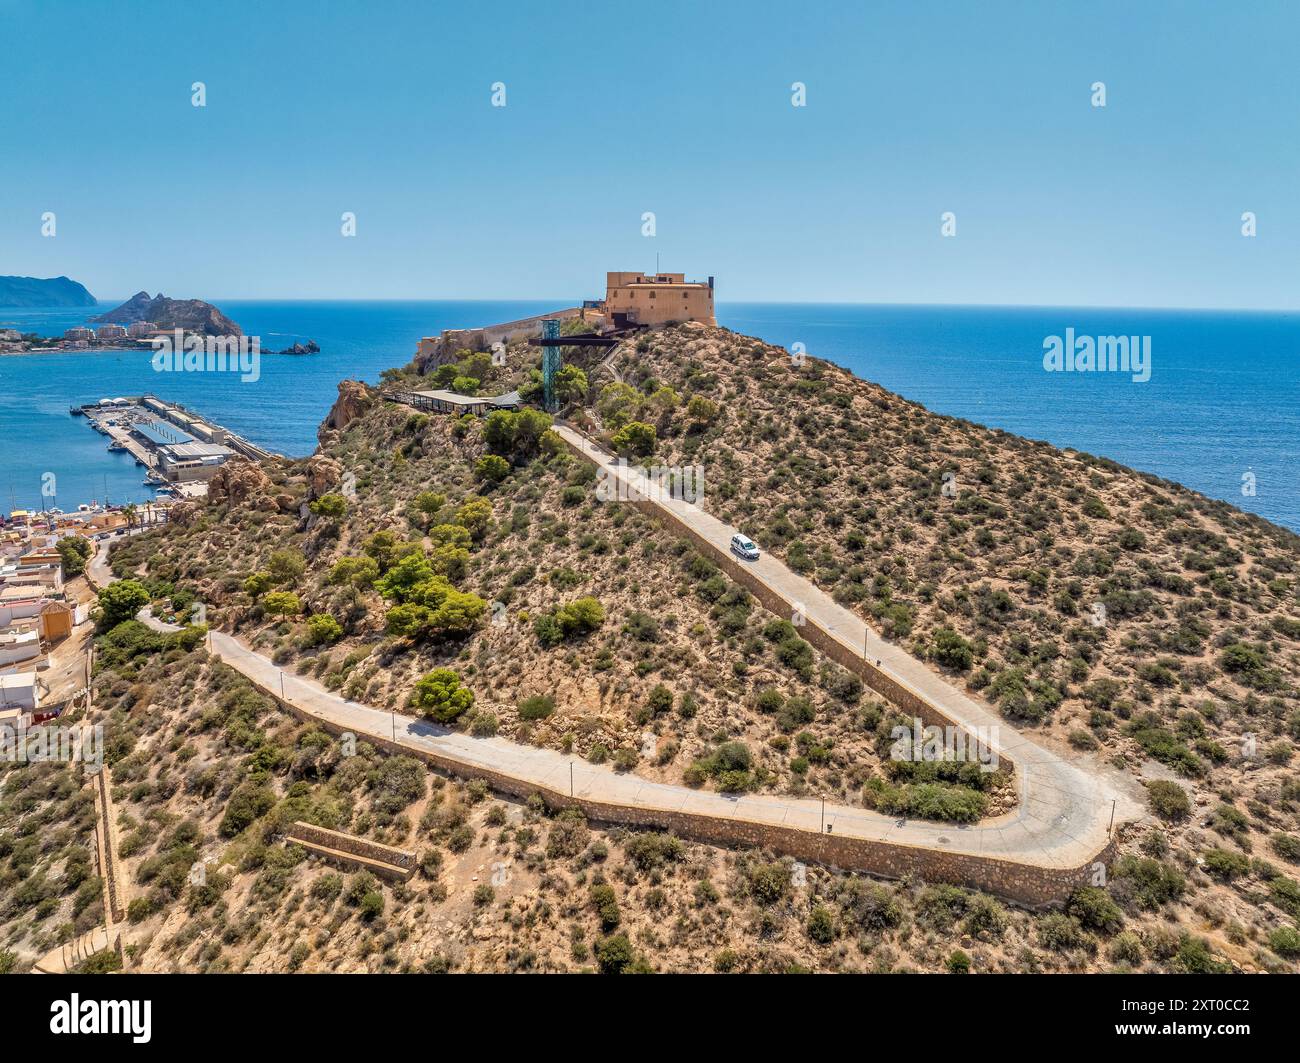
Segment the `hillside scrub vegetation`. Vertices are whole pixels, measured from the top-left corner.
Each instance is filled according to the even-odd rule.
[[[912,654],[1063,754],[1123,775],[1147,794],[1148,820],[1123,832],[1109,879],[1052,914],[1027,914],[955,887],[911,881],[887,885],[816,869],[795,887],[788,864],[765,852],[728,853],[689,843],[636,842],[533,806],[494,802],[481,784],[451,783],[368,749],[336,762],[331,739],[283,717],[205,659],[201,646],[161,645],[126,616],[141,596],[161,610],[202,602],[208,619],[282,665],[350,698],[421,714],[469,732],[554,748],[652,779],[733,792],[783,792],[962,824],[1009,811],[1017,798],[1007,773],[891,759],[889,738],[901,715],[767,611],[713,562],[634,507],[599,500],[596,470],[569,456],[540,410],[483,418],[420,415],[353,384],[354,416],[322,430],[322,449],[310,459],[223,468],[206,503],[179,507],[174,524],[116,546],[110,563],[129,586],[101,604],[101,668],[127,774],[117,782],[150,862],[139,917],[172,962],[267,965],[287,957],[300,968],[692,970],[1293,969],[1300,902],[1300,785],[1292,765],[1300,730],[1300,538],[1265,521],[1113,462],[934,414],[838,368],[724,330],[684,324],[641,335],[613,353],[620,379],[572,348],[567,418],[631,460],[705,468],[704,508],[738,527]],[[435,880],[425,894],[309,868],[273,838],[288,814],[422,849]],[[195,848],[215,857],[213,913],[286,903],[285,921],[224,946],[213,922],[182,930],[166,914],[189,890],[175,879]],[[466,352],[429,375],[537,394],[537,352],[514,343],[503,366]],[[407,947],[396,927],[439,904],[439,884],[456,899],[457,948]],[[467,855],[507,854],[531,893],[459,878]],[[174,750],[142,731],[141,716],[166,703]],[[469,930],[509,904],[517,922],[478,941]],[[333,937],[303,942],[317,904]],[[408,366],[385,375],[385,384],[430,383]],[[208,776],[176,762],[188,745]],[[157,823],[134,803],[166,805]],[[136,769],[130,737],[151,755]],[[171,674],[189,701],[171,702]]]

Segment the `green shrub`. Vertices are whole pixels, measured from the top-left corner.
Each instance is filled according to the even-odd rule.
[[[335,584],[350,584],[359,588],[370,587],[379,576],[379,565],[373,557],[362,556],[360,557],[344,557],[335,562],[330,571],[328,581]]]
[[[1066,912],[1077,919],[1082,927],[1106,934],[1114,933],[1123,926],[1123,913],[1105,890],[1095,887],[1079,887],[1068,898],[1065,908]]]
[[[333,493],[328,493],[321,496],[309,504],[309,509],[312,514],[335,520],[341,519],[345,516],[347,509],[347,502],[341,494]]]
[[[1141,939],[1137,934],[1131,931],[1123,931],[1112,940],[1108,952],[1109,957],[1113,962],[1135,966],[1141,963],[1143,955]]]
[[[623,974],[634,963],[634,954],[628,935],[622,933],[602,939],[596,946],[595,953],[601,972],[605,974]]]
[[[658,439],[655,426],[637,421],[630,421],[611,436],[611,445],[616,453],[625,456],[645,457],[653,453]]]
[[[1001,938],[1010,924],[1010,920],[1005,908],[996,900],[986,894],[975,893],[969,899],[964,927],[966,933],[976,938],[986,940],[997,940]]]
[[[635,833],[626,843],[625,850],[629,859],[639,871],[646,872],[656,870],[669,863],[679,861],[683,855],[683,846],[679,839],[669,834],[654,832]]]
[[[1253,645],[1242,642],[1236,642],[1225,647],[1219,658],[1219,664],[1223,671],[1235,676],[1245,685],[1261,691],[1270,691],[1278,687],[1281,681],[1278,671],[1268,665],[1267,647],[1262,644]]]
[[[1174,782],[1166,780],[1155,780],[1147,783],[1147,793],[1152,809],[1162,818],[1168,821],[1178,821],[1184,819],[1189,814],[1191,806],[1189,797],[1183,787]]]
[[[934,631],[932,654],[934,660],[942,666],[961,671],[969,670],[974,660],[974,647],[951,628],[943,627]]]
[[[359,906],[360,915],[363,920],[369,922],[381,915],[384,909],[384,899],[382,893],[377,890],[371,890],[362,896]]]
[[[596,597],[585,596],[559,607],[548,614],[538,617],[534,624],[534,632],[543,646],[551,647],[569,638],[589,633],[599,628],[605,618],[604,607]]]
[[[779,862],[769,863],[755,862],[748,865],[743,872],[744,882],[750,896],[758,904],[765,907],[774,905],[784,901],[788,897],[791,887],[791,872],[786,864]]]
[[[1270,933],[1268,940],[1269,948],[1280,956],[1291,958],[1300,957],[1300,934],[1295,927],[1284,926]]]
[[[1300,884],[1282,875],[1277,875],[1268,883],[1272,901],[1294,918],[1300,919]]]
[[[1185,933],[1180,936],[1178,949],[1173,964],[1173,969],[1181,973],[1198,974],[1223,974],[1231,972],[1231,966],[1213,959],[1208,941]]]
[[[542,695],[534,695],[518,703],[518,713],[521,719],[532,721],[543,719],[550,716],[554,711],[554,701],[551,697]]]
[[[1269,845],[1279,857],[1292,863],[1300,863],[1300,838],[1294,835],[1279,833],[1275,833],[1269,839]]]
[[[475,465],[475,475],[480,479],[492,483],[501,483],[510,473],[510,464],[500,456],[493,454],[489,454],[481,457]]]
[[[245,782],[235,789],[228,802],[218,830],[225,837],[233,837],[241,832],[255,820],[269,811],[275,805],[275,793],[268,787],[250,782]]]
[[[147,897],[141,896],[132,899],[127,907],[127,919],[133,925],[141,922],[154,912],[153,902]]]
[[[274,591],[266,594],[263,600],[263,607],[269,615],[278,616],[290,616],[299,614],[302,610],[300,599],[296,593],[285,591]]]
[[[313,646],[335,642],[342,637],[343,629],[337,620],[331,615],[324,613],[317,613],[309,617],[307,621],[307,642]]]
[[[460,676],[452,669],[435,669],[417,681],[408,703],[425,716],[445,724],[453,722],[473,705],[474,695],[469,689],[462,686]]]
[[[1061,913],[1052,913],[1042,918],[1038,926],[1038,937],[1041,944],[1046,948],[1056,951],[1064,951],[1082,948],[1088,948],[1091,944],[1091,940],[1074,917]]]
[[[1179,899],[1185,890],[1184,876],[1175,868],[1157,859],[1126,855],[1120,857],[1114,865],[1115,890],[1130,898],[1136,906],[1150,910],[1158,909],[1166,903]]]
[[[646,708],[652,718],[670,712],[673,706],[674,698],[672,691],[663,684],[657,684],[652,689],[646,703]]]
[[[943,821],[964,823],[975,822],[982,818],[987,808],[988,800],[984,794],[967,786],[935,782],[895,785],[881,778],[872,778],[864,785],[863,794],[867,806],[889,815],[902,815]]]
[[[313,898],[326,902],[332,902],[342,893],[344,882],[342,875],[334,873],[326,873],[320,877],[313,883],[310,891]]]
[[[99,627],[104,631],[109,631],[121,623],[132,619],[150,600],[149,593],[142,584],[133,579],[122,579],[108,585],[97,594],[100,613]]]
[[[816,905],[811,912],[805,928],[807,934],[810,939],[819,944],[828,944],[835,938],[835,927],[834,918],[830,910],[822,905]]]
[[[1249,872],[1250,862],[1246,856],[1217,848],[1206,850],[1203,860],[1206,872],[1220,881],[1230,881]]]
[[[590,902],[600,919],[602,928],[607,933],[618,927],[621,917],[617,900],[613,887],[606,883],[601,883],[591,887],[590,894]]]

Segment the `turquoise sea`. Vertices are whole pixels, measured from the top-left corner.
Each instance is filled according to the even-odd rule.
[[[1300,532],[1300,315],[1292,313],[1063,308],[720,303],[720,324],[831,361],[939,412],[1100,455],[1183,483]],[[241,383],[237,374],[155,374],[147,353],[95,352],[0,356],[0,505],[39,507],[42,474],[54,471],[62,509],[93,499],[144,500],[150,493],[131,458],[106,452],[104,438],[67,413],[69,405],[148,391],[185,404],[274,451],[303,456],[316,447],[315,432],[344,377],[375,381],[383,369],[408,362],[420,337],[440,330],[509,320],[552,308],[554,301],[410,302],[215,302],[269,349],[313,338],[323,349],[318,356],[263,356],[259,382]],[[1132,374],[1045,372],[1043,340],[1071,328],[1077,336],[1150,336],[1151,379],[1134,383]],[[84,321],[101,309],[28,311],[0,309],[0,326],[51,334]]]

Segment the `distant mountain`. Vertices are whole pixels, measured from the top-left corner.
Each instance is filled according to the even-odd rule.
[[[241,336],[242,329],[212,304],[199,300],[179,300],[167,298],[161,293],[152,298],[147,291],[141,291],[113,310],[92,319],[95,323],[113,323],[125,325],[140,321],[150,322],[163,329],[182,329],[187,332],[215,336]]]
[[[64,276],[46,279],[16,276],[0,276],[0,307],[45,308],[94,306],[98,300],[82,285]]]

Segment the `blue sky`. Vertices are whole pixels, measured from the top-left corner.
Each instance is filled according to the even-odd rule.
[[[1300,4],[1102,3],[590,3],[88,3],[0,0],[0,144],[0,273],[75,276],[104,299],[144,289],[197,298],[576,298],[602,295],[604,270],[662,268],[718,277],[718,300],[829,301],[1295,308],[1300,300],[1300,72],[1294,62]],[[1240,236],[1242,211],[1258,215],[1258,237]],[[358,236],[339,236],[342,212],[356,212]],[[191,107],[191,82],[207,83],[207,107]],[[57,213],[57,237],[40,236],[42,212]],[[940,237],[942,212],[957,214],[957,237]],[[1107,107],[1090,106],[1092,82],[1106,82]],[[792,82],[807,84],[807,107],[790,106]],[[506,83],[507,107],[491,107],[490,85]],[[642,212],[656,213],[657,236],[641,236]]]

